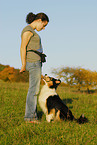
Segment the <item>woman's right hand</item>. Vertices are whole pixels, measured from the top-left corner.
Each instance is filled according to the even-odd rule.
[[[26,68],[26,65],[22,65],[20,72],[20,73],[25,72]]]

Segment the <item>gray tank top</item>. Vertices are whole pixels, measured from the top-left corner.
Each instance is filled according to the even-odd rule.
[[[29,41],[27,46],[26,49],[27,51],[32,49],[35,50],[40,51],[38,52],[43,52],[41,41],[41,39],[39,35],[34,31],[32,27],[28,25],[29,26],[26,26],[22,31],[21,36],[22,38],[23,33],[27,31],[29,31],[33,33],[33,35]],[[40,60],[40,56],[37,54],[33,52],[27,52],[26,58],[26,62],[34,62]]]

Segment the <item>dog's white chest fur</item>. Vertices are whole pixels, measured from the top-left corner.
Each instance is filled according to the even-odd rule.
[[[56,89],[51,89],[46,85],[45,84],[41,90],[39,97],[39,104],[45,114],[46,114],[47,110],[46,103],[46,99],[50,96],[52,96],[57,95],[57,94],[55,90]]]

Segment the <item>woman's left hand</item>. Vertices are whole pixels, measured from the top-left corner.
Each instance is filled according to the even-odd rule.
[[[26,68],[25,64],[24,66],[23,64],[20,71],[20,73],[25,72]]]

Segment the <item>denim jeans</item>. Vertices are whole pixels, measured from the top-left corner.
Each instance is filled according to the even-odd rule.
[[[27,62],[26,65],[26,70],[29,71],[29,87],[27,95],[26,104],[25,115],[24,120],[28,120],[29,121],[35,119],[37,119],[37,110],[36,112],[37,108],[37,96],[39,92],[40,85],[41,75],[41,65],[40,61],[35,61],[37,62],[30,62],[32,63]]]

